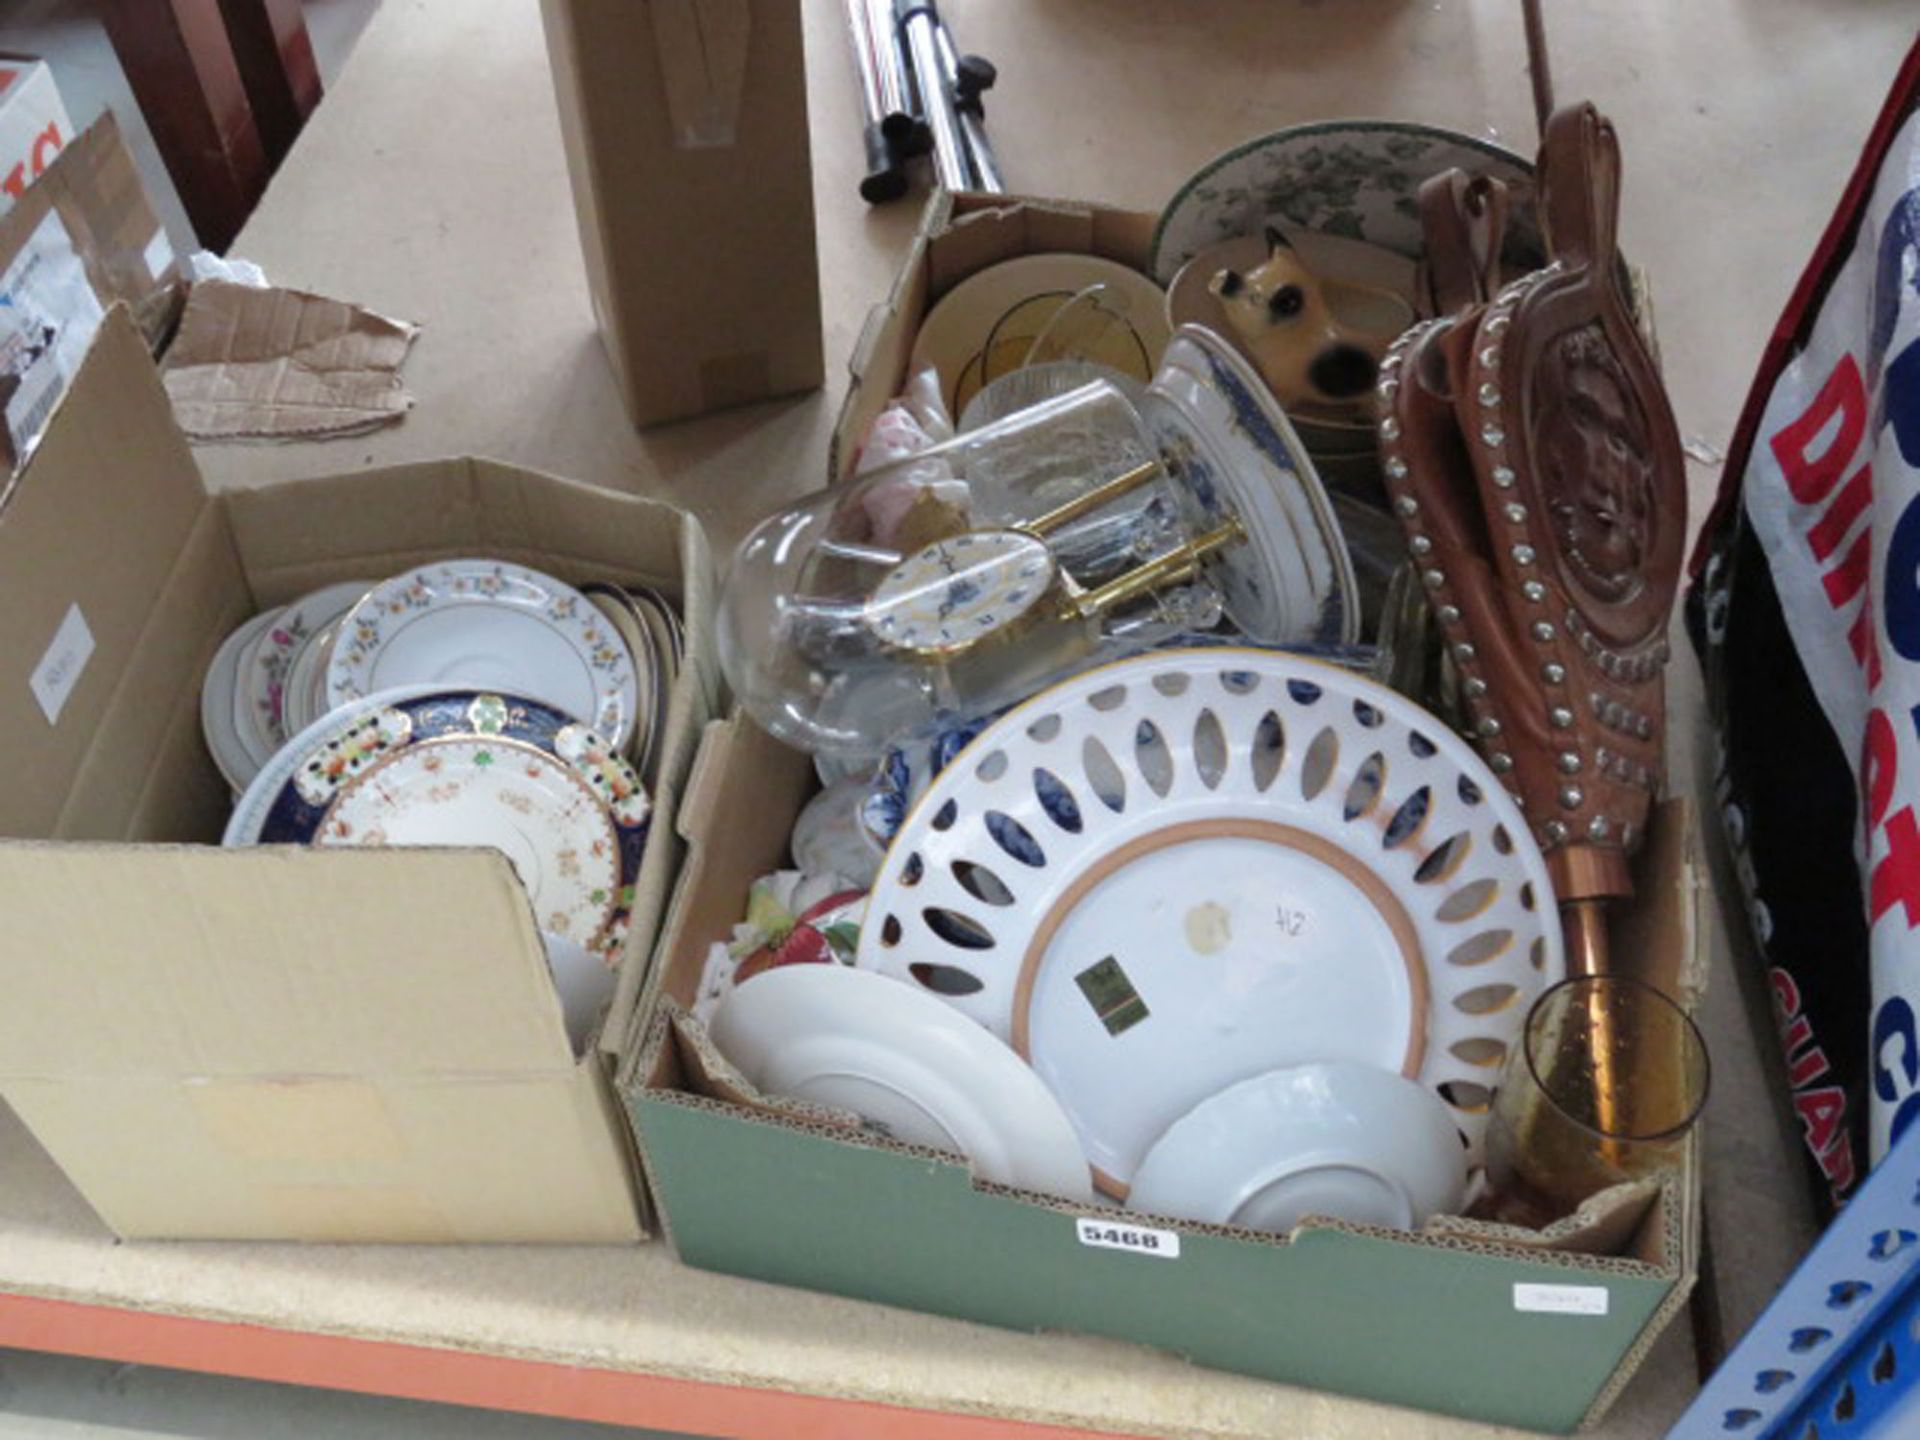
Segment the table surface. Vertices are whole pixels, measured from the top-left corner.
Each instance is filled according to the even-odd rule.
[[[482,454],[629,491],[669,496],[701,513],[722,548],[771,503],[819,484],[852,338],[900,264],[919,215],[913,202],[870,211],[854,197],[861,153],[839,0],[805,0],[829,384],[823,393],[637,434],[626,422],[591,321],[536,5],[529,0],[388,0],[235,249],[280,282],[359,302],[425,326],[405,372],[419,405],[397,428],[337,442],[202,448],[199,459],[212,484],[253,485],[448,454]],[[0,1291],[751,1387],[1131,1433],[1441,1440],[1506,1432],[1198,1370],[1175,1358],[1097,1339],[1022,1335],[700,1273],[678,1265],[663,1245],[611,1250],[114,1245],[27,1134],[0,1108]],[[1627,160],[1623,244],[1652,274],[1665,362],[1683,433],[1724,448],[1762,342],[1828,214],[1912,32],[1905,8],[1854,0],[1809,7],[1782,0],[1617,0],[1605,6],[1548,7],[1561,96],[1591,96],[1617,120]],[[949,0],[957,35],[1003,67],[988,124],[1015,189],[1155,210],[1205,159],[1247,136],[1308,119],[1366,115],[1425,120],[1529,150],[1534,135],[1518,6],[1504,0],[1191,0],[1176,8],[1146,0]],[[1721,1308],[1732,1334],[1755,1313],[1812,1237],[1798,1168],[1747,1020],[1750,998],[1721,946],[1706,1020],[1718,1067],[1706,1138]],[[1694,1348],[1685,1322],[1672,1327],[1599,1434],[1621,1440],[1659,1435],[1694,1390]],[[1684,658],[1673,676],[1675,789],[1701,771],[1698,675]],[[1696,517],[1718,475],[1694,466]]]

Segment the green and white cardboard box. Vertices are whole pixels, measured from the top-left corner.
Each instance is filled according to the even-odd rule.
[[[1698,1144],[1677,1180],[1637,1204],[1581,1226],[1562,1221],[1553,1236],[1594,1254],[1522,1246],[1515,1235],[1463,1221],[1424,1236],[1311,1220],[1286,1237],[1088,1209],[975,1181],[963,1160],[881,1139],[814,1111],[743,1093],[688,1016],[709,943],[729,936],[755,877],[786,864],[789,825],[816,785],[810,763],[739,716],[709,725],[677,819],[687,852],[649,980],[652,1029],[620,1080],[663,1230],[689,1265],[1005,1326],[1095,1333],[1176,1351],[1205,1366],[1501,1423],[1563,1433],[1596,1423],[1686,1298],[1695,1272],[1699,1208]],[[861,338],[839,436],[841,456],[900,381],[915,326],[930,300],[964,276],[1013,254],[1073,249],[1142,265],[1153,218],[1080,205],[937,197],[900,280]],[[1672,801],[1660,808],[1638,867],[1638,897],[1616,913],[1616,951],[1670,991],[1696,996],[1709,919],[1686,805]],[[1117,1219],[1163,1232],[1153,1249],[1097,1243]]]

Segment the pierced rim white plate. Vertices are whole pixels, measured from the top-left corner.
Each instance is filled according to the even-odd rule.
[[[1395,1074],[1363,1065],[1336,1063],[1291,1067],[1255,1076],[1208,1098],[1172,1125],[1148,1151],[1135,1175],[1128,1203],[1156,1215],[1286,1234],[1309,1214],[1414,1231],[1434,1214],[1453,1213],[1467,1194],[1467,1159],[1449,1108],[1429,1091]]]
[[[259,640],[274,616],[270,613],[253,617],[230,634],[216,650],[201,688],[201,713],[203,737],[217,769],[236,792],[245,790],[261,768],[239,736],[236,702],[238,669],[243,653]]]
[[[1188,325],[1174,334],[1140,409],[1161,448],[1176,457],[1194,493],[1211,513],[1230,507],[1248,529],[1248,544],[1223,549],[1210,569],[1220,578],[1227,610],[1241,630],[1260,643],[1352,644],[1360,637],[1361,609],[1350,552],[1312,460],[1271,392],[1233,348],[1205,327]]]
[[[582,721],[622,750],[629,743],[636,718],[636,682],[633,656],[603,614],[578,590],[541,572],[503,562],[478,558],[438,562],[390,579],[363,598],[342,621],[327,667],[326,703],[333,706],[394,685],[432,682],[444,688],[498,691],[540,700]]]
[[[851,1111],[891,1139],[965,1156],[980,1179],[1084,1202],[1092,1197],[1087,1166],[1070,1122],[1035,1073],[1003,1043],[910,985],[836,964],[796,964],[768,970],[742,983],[721,1001],[710,1025],[715,1045],[760,1091]]]
[[[908,369],[911,376],[930,364],[939,370],[941,394],[956,418],[982,382],[979,364],[967,393],[960,394],[962,378],[970,363],[982,359],[982,350],[1003,319],[1016,308],[1040,297],[1056,297],[1062,305],[1093,284],[1111,285],[1138,340],[1145,372],[1135,377],[1144,381],[1157,364],[1168,337],[1162,288],[1140,273],[1104,257],[1062,252],[1022,255],[988,267],[959,282],[930,308],[916,333]],[[1030,346],[1050,312],[1036,315],[1036,323],[1020,337]]]
[[[1435,717],[1373,682],[1332,666],[1266,650],[1210,649],[1150,653],[1075,677],[995,720],[937,777],[901,826],[875,883],[856,963],[921,985],[1025,1054],[1073,1118],[1103,1189],[1120,1196],[1149,1144],[1202,1099],[1252,1075],[1289,1065],[1348,1059],[1407,1075],[1447,1101],[1476,1161],[1493,1086],[1533,997],[1565,973],[1564,948],[1546,867],[1515,804],[1476,754]]]
[[[301,651],[364,597],[373,586],[367,581],[351,581],[319,589],[272,613],[272,623],[244,660],[240,680],[240,699],[249,716],[253,733],[269,756],[292,736],[291,721],[300,717],[289,710],[289,683],[293,666]]]

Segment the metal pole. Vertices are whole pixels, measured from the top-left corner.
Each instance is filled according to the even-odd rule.
[[[848,26],[860,96],[867,173],[858,186],[862,197],[872,204],[895,199],[907,193],[907,178],[894,153],[894,149],[884,130],[887,113],[881,86],[871,14],[866,0],[846,0]]]
[[[867,12],[867,33],[871,38],[877,93],[882,110],[881,125],[886,138],[900,148],[900,153],[918,153],[911,146],[920,130],[912,108],[910,84],[898,42],[893,0],[849,0],[849,5],[862,4]]]
[[[1006,193],[1006,185],[984,127],[984,108],[979,99],[979,91],[984,85],[969,89],[964,80],[961,62],[949,28],[942,19],[937,29],[942,74],[956,105],[958,120],[972,165],[974,182],[979,191],[998,194]]]
[[[938,19],[935,9],[921,0],[897,0],[899,24],[913,69],[919,80],[920,97],[932,141],[932,157],[937,181],[948,190],[970,189],[972,179],[968,163],[966,144],[952,96],[944,80],[937,37]]]
[[[1522,5],[1531,81],[1539,136],[1544,139],[1548,119],[1554,110],[1553,86],[1540,0],[1522,0]]]

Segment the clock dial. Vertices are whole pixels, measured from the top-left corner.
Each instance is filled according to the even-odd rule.
[[[904,559],[888,573],[873,592],[866,609],[866,624],[882,641],[899,648],[939,654],[961,650],[1026,614],[1050,588],[1056,571],[1052,557],[1043,541],[1021,532],[1008,530],[970,533],[932,543]]]

